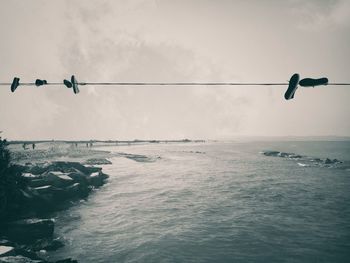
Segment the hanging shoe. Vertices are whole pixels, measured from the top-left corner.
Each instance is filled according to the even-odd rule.
[[[17,89],[20,84],[19,85],[20,78],[16,77],[13,79],[13,81],[11,85],[11,91],[13,92]]]
[[[299,85],[303,87],[313,87],[323,85],[328,85],[328,78],[321,78],[317,79],[309,78],[305,78],[299,81]]]
[[[37,87],[47,84],[47,81],[45,80],[36,79],[35,84]]]
[[[68,80],[64,79],[63,81],[64,85],[68,88],[72,88],[72,83]]]
[[[76,94],[79,93],[78,83],[74,75],[71,76],[71,81],[74,93]]]
[[[290,79],[287,91],[285,92],[284,97],[287,100],[293,99],[294,97],[294,95],[298,87],[299,79],[299,74],[295,73],[295,75],[294,73]]]

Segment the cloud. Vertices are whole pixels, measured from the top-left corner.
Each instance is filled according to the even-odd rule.
[[[4,66],[0,72],[0,79],[7,82],[15,73],[24,81],[32,81],[38,76],[54,82],[75,74],[80,81],[267,81],[287,81],[290,73],[297,71],[306,76],[327,75],[331,80],[347,81],[348,51],[346,28],[347,10],[345,1],[271,1],[267,3],[259,1],[216,2],[202,1],[199,9],[197,1],[82,1],[73,0],[48,2],[39,0],[34,2],[10,1],[0,11],[0,29],[7,35],[0,43],[0,58]],[[283,99],[284,87],[103,87],[81,87],[81,93],[77,96],[70,90],[61,86],[32,90],[23,87],[14,95],[2,89],[0,109],[1,130],[11,131],[11,138],[115,138],[179,138],[183,137],[204,138],[223,138],[238,134],[267,134],[272,135],[316,133],[325,134],[334,129],[340,134],[349,134],[349,125],[343,121],[350,114],[347,106],[348,90],[337,88],[307,91],[300,90],[295,101],[286,103]],[[314,26],[313,32],[295,27],[298,21]],[[15,21],[9,14],[17,13]]]
[[[55,94],[54,101],[73,115],[67,116],[62,114],[56,118],[56,122],[65,126],[64,131],[60,131],[61,136],[68,136],[74,134],[88,138],[111,138],[170,137],[179,138],[179,136],[206,137],[227,136],[238,131],[244,118],[243,110],[248,106],[248,99],[241,96],[239,92],[234,92],[229,88],[155,87],[89,87],[87,93],[84,86],[79,96],[79,103],[73,98],[65,98],[66,94],[59,95]],[[107,28],[109,18],[114,17],[119,10],[111,12],[107,4],[95,9],[91,18],[92,6],[79,4],[73,8],[67,10],[79,10],[73,15],[68,12],[67,36],[68,42],[61,46],[59,51],[62,67],[67,75],[74,74],[82,81],[92,82],[105,81],[136,82],[143,81],[156,82],[217,81],[231,79],[236,76],[227,73],[218,65],[212,62],[204,56],[192,50],[173,43],[146,40],[139,34],[122,30],[118,25],[112,25]],[[125,7],[139,9],[135,5]],[[75,122],[79,122],[79,127],[74,126]]]
[[[290,2],[292,6],[293,12],[297,17],[298,24],[300,28],[307,30],[324,30],[325,28],[336,29],[348,29],[350,26],[350,1],[344,0],[322,1],[307,1],[295,0]]]

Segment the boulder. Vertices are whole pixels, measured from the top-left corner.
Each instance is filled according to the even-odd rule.
[[[57,187],[65,187],[70,185],[74,183],[74,181],[70,176],[69,178],[68,173],[65,173],[54,171],[48,173],[43,176],[43,180],[45,180],[47,185],[48,184]]]
[[[44,194],[51,193],[51,192],[53,188],[53,186],[49,185],[43,185],[45,186],[36,187],[32,189],[35,190],[39,195]]]
[[[294,159],[298,159],[302,158],[302,156],[297,154],[293,154],[289,155],[289,158]]]
[[[64,243],[58,238],[54,239],[50,239],[46,238],[44,239],[40,239],[38,240],[29,247],[31,250],[36,251],[44,250],[47,251],[53,251],[64,246]]]
[[[68,173],[73,172],[77,170],[85,174],[90,174],[93,172],[102,170],[100,169],[102,168],[94,167],[87,167],[78,162],[67,162],[59,161],[57,162],[53,162],[48,169],[50,171],[60,171],[64,173]]]
[[[284,152],[283,152],[281,152],[277,155],[280,157],[288,157],[292,154]]]
[[[36,175],[31,173],[25,172],[26,173],[22,173],[22,177],[24,177],[31,180],[33,179],[37,179],[40,178],[40,175]]]
[[[5,246],[14,246],[14,243],[6,239],[0,239],[0,245]]]
[[[88,190],[87,186],[83,187],[80,183],[76,183],[66,188],[65,190],[67,197],[71,198],[84,197],[88,194]]]
[[[326,164],[331,164],[334,162],[328,158],[325,158],[327,159],[323,162]]]
[[[67,175],[74,180],[75,183],[79,183],[83,185],[87,185],[88,183],[87,176],[88,178],[88,176],[77,170],[68,174]]]
[[[34,175],[39,175],[47,171],[48,168],[50,164],[49,162],[45,162],[47,163],[34,164],[26,165],[25,168],[26,168],[25,171]]]
[[[0,257],[6,256],[10,256],[15,255],[15,248],[11,246],[8,246],[0,245]]]
[[[51,186],[60,188],[68,186],[74,183],[74,180],[65,173],[57,172],[44,173],[41,179],[36,179],[29,181],[28,185],[31,187],[36,188]]]
[[[90,166],[86,166],[86,170],[89,171],[85,174],[88,175],[92,174],[90,173],[101,172],[102,170],[102,168],[100,167]]]
[[[22,203],[22,207],[26,210],[36,201],[38,197],[38,193],[33,191],[33,189],[28,187],[24,189],[20,189]]]
[[[99,176],[104,180],[108,179],[110,177],[108,175],[102,172],[99,172]]]
[[[332,159],[326,158],[324,161],[325,164],[337,164],[342,163],[342,162],[336,159],[330,160]]]
[[[54,230],[54,221],[51,219],[25,219],[17,221],[8,223],[7,222],[6,229],[4,229],[4,233],[7,237],[16,242],[23,243],[31,243],[36,240],[42,238],[51,238],[53,234]]]
[[[26,189],[19,189],[20,193],[21,193],[23,202],[26,203],[26,201],[30,201],[29,202],[34,198],[32,194]]]
[[[278,151],[267,151],[262,153],[266,156],[277,156],[281,153]]]
[[[88,178],[88,181],[89,185],[96,187],[98,187],[102,186],[105,182],[105,181],[108,177],[109,176],[101,172],[94,172],[96,173],[92,173]]]
[[[47,185],[47,180],[46,180],[42,178],[34,178],[36,179],[29,180],[28,185],[28,186],[33,187],[39,187]]]
[[[49,205],[52,207],[47,207],[49,210],[53,208],[52,206],[56,205],[56,204],[65,200],[69,198],[66,193],[65,189],[49,185],[45,185],[47,186],[38,187],[33,189],[33,190],[36,194],[37,199],[35,200],[40,206],[40,203],[45,205]],[[46,209],[41,209],[44,210]]]
[[[310,160],[313,162],[322,163],[323,161],[319,158],[314,158]]]

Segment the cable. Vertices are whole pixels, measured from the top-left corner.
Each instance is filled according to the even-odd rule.
[[[277,86],[288,85],[288,83],[252,83],[230,82],[78,82],[77,84],[81,86],[85,86],[89,85],[94,86]],[[348,86],[350,83],[329,83],[326,85]],[[43,85],[63,85],[63,82],[50,82]],[[20,83],[19,86],[36,86],[35,83]],[[1,86],[10,86],[12,83],[0,83]]]

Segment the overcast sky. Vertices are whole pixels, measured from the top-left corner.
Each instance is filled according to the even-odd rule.
[[[350,0],[308,1],[295,0],[285,1],[257,1],[153,0],[112,0],[108,1],[62,0],[0,0],[0,82],[11,82],[14,76],[20,77],[22,82],[33,82],[37,77],[56,82],[75,74],[81,82],[110,81],[202,81],[287,82],[293,73],[298,72],[303,77],[328,77],[331,82],[350,82]],[[111,87],[82,87],[78,96],[62,86],[45,88],[21,87],[13,94],[8,87],[0,86],[0,127],[3,136],[12,139],[118,139],[179,138],[229,139],[238,135],[284,136],[325,135],[350,136],[350,87],[332,86],[298,90],[294,100],[285,101],[283,97],[286,87]]]

